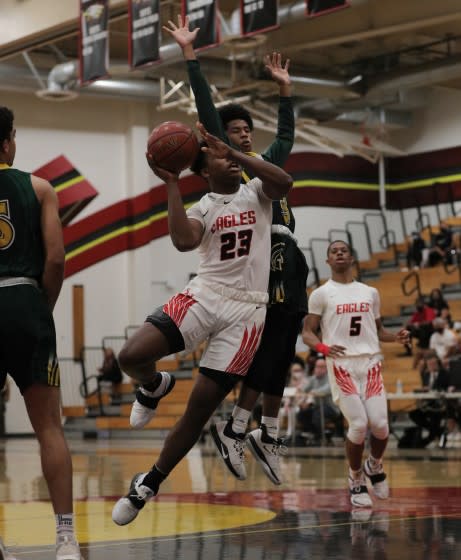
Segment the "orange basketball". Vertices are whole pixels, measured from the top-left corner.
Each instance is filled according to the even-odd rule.
[[[192,165],[196,158],[199,152],[199,143],[197,138],[192,129],[188,126],[180,122],[172,121],[167,121],[154,128],[150,135],[148,140],[147,149],[156,166],[178,173]]]

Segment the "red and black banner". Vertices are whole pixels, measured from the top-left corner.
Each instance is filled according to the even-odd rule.
[[[159,24],[160,20],[159,4],[159,0],[129,0],[129,63],[131,68],[136,68],[159,60],[160,34]]]
[[[241,18],[241,25],[242,35],[246,36],[278,28],[278,0],[241,0],[240,4]]]
[[[350,6],[349,0],[306,0],[306,11],[308,16],[318,16],[335,11],[339,9],[345,8]]]
[[[80,0],[80,33],[79,50],[80,72],[80,81],[82,85],[90,83],[107,75],[109,63],[109,36],[108,27],[109,11],[108,4],[109,0]]]
[[[98,195],[98,192],[93,186],[73,165],[65,156],[60,156],[33,172],[33,174],[50,182],[57,194],[59,206],[59,214],[61,219],[61,223],[65,226],[90,202]]]
[[[182,0],[182,17],[189,16],[190,30],[193,30],[199,26],[200,30],[194,43],[194,49],[199,50],[215,46],[220,43],[220,30],[217,11],[217,0]]]

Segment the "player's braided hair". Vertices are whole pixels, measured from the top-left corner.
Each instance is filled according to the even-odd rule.
[[[14,115],[12,111],[8,108],[4,106],[0,106],[0,143],[3,143],[4,140],[8,140],[10,139],[13,128]]]

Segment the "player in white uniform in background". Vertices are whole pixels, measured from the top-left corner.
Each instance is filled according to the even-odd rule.
[[[333,241],[327,249],[327,262],[331,269],[331,279],[311,293],[308,303],[308,314],[305,320],[302,336],[306,345],[325,355],[333,398],[337,403],[347,421],[346,454],[349,465],[349,486],[352,505],[358,507],[372,507],[372,502],[367,490],[365,475],[370,479],[373,491],[378,498],[385,499],[389,496],[389,489],[382,463],[383,455],[388,441],[389,429],[387,410],[387,401],[381,372],[382,362],[380,342],[392,342],[409,343],[409,332],[402,329],[396,334],[384,329],[380,316],[380,299],[377,289],[353,280],[353,257],[349,245],[342,241]],[[362,467],[364,444],[368,427],[370,431],[370,454]],[[317,335],[320,326],[321,341]]]
[[[272,202],[286,195],[293,184],[291,176],[275,165],[233,149],[198,125],[208,147],[204,147],[192,169],[207,180],[211,191],[186,212],[178,186],[178,176],[164,169],[156,168],[148,161],[154,171],[166,184],[168,199],[168,219],[170,235],[175,246],[181,251],[199,249],[200,259],[198,274],[185,288],[147,318],[145,323],[125,344],[119,355],[120,367],[142,385],[132,409],[131,424],[141,428],[153,418],[159,400],[173,388],[174,378],[166,372],[155,372],[155,362],[166,355],[193,348],[206,339],[208,343],[200,363],[199,372],[183,415],[169,433],[156,463],[149,472],[134,475],[128,494],[117,501],[113,509],[113,520],[120,525],[130,523],[149,499],[157,494],[160,484],[197,441],[207,421],[231,389],[246,374],[258,347],[265,320],[269,271],[268,255],[271,241]],[[247,184],[241,184],[241,164],[251,170],[256,177]]]

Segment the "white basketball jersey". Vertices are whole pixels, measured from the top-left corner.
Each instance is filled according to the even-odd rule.
[[[204,228],[204,234],[198,250],[200,258],[198,276],[211,285],[217,283],[244,291],[267,292],[269,275],[272,213],[272,200],[265,195],[262,189],[262,182],[258,177],[245,184],[241,184],[238,192],[228,195],[209,193],[203,196],[199,202],[188,209],[187,216],[201,222]]]
[[[328,345],[340,345],[346,347],[346,356],[355,356],[367,354],[372,355],[380,353],[380,347],[375,319],[380,318],[380,301],[378,291],[374,288],[356,281],[345,284],[336,282],[330,279],[323,285],[312,292],[308,302],[309,313],[321,316],[322,342]]]

